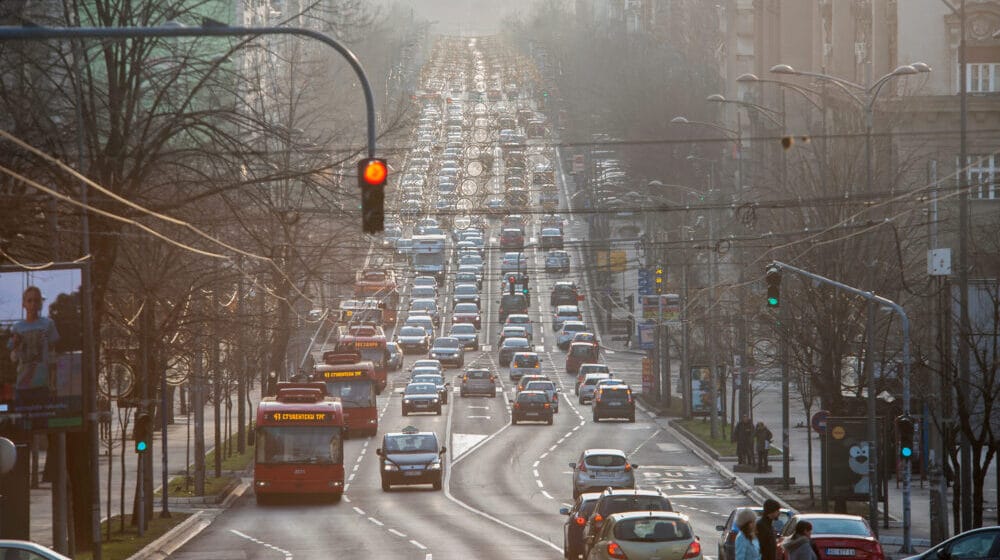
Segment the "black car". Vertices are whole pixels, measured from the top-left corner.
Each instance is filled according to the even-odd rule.
[[[547,393],[544,391],[533,391],[525,390],[518,393],[515,399],[512,400],[511,423],[516,425],[520,421],[536,421],[545,422],[550,425],[553,424],[554,411]]]
[[[437,385],[433,383],[411,383],[406,386],[404,391],[402,403],[402,415],[405,416],[412,412],[434,412],[440,416],[442,412],[442,404]]]
[[[447,447],[440,445],[437,435],[433,432],[422,432],[411,426],[399,432],[387,433],[383,436],[381,447],[375,450],[379,458],[382,491],[389,491],[393,485],[431,484],[436,491],[441,489],[444,476],[444,464],[443,457]]]
[[[528,299],[524,294],[505,294],[501,296],[499,308],[499,322],[502,323],[506,320],[507,316],[513,314],[527,314],[529,303]]]
[[[630,388],[626,385],[606,385],[595,391],[592,409],[593,422],[597,422],[604,418],[624,418],[631,422],[635,422],[635,403]]]
[[[527,338],[515,337],[511,337],[504,339],[499,350],[498,361],[499,365],[505,367],[509,366],[515,353],[520,352],[525,352],[531,350],[530,344]]]
[[[550,297],[550,306],[555,307],[561,305],[578,305],[578,290],[575,284],[567,282],[557,282],[553,288]]]
[[[464,350],[462,342],[453,337],[438,337],[434,342],[428,353],[428,357],[439,360],[443,366],[450,365],[460,368],[464,366]]]
[[[600,493],[580,493],[571,509],[564,507],[560,509],[560,513],[569,517],[564,524],[564,558],[574,560],[582,556],[584,549],[584,530],[588,519],[601,495]]]

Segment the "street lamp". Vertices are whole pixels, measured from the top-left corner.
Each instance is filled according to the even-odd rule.
[[[869,85],[861,85],[847,80],[822,73],[798,71],[786,64],[778,64],[769,69],[774,74],[805,76],[814,78],[832,83],[841,89],[865,110],[865,137],[866,181],[868,193],[872,193],[873,185],[871,139],[873,131],[874,105],[883,86],[891,80],[897,77],[931,72],[931,67],[925,63],[918,62],[899,66],[891,72],[882,76]],[[912,552],[911,535],[911,465],[907,461],[904,466],[903,487],[903,545],[902,552]],[[877,440],[873,408],[874,394],[869,394],[869,415],[868,438],[873,446]],[[910,416],[910,390],[907,370],[903,385],[903,416]],[[873,514],[878,511],[873,500],[872,505]]]

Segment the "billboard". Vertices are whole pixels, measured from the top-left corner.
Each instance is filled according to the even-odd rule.
[[[866,501],[870,498],[871,483],[868,471],[872,448],[867,433],[868,419],[863,417],[837,417],[829,416],[826,420],[826,427],[823,439],[824,470],[826,474],[827,495],[829,499]],[[876,422],[878,438],[876,449],[885,450],[883,418],[877,417]],[[879,475],[885,480],[886,466],[883,453],[880,458]]]
[[[718,375],[713,376],[710,366],[692,366],[690,372],[691,377],[690,392],[691,390],[690,399],[692,415],[709,415],[710,409],[711,384],[716,384],[716,406],[719,413],[723,412],[722,403],[722,392],[720,389],[720,381]]]
[[[0,268],[0,431],[56,431],[83,428],[83,345],[82,272],[78,265],[48,267],[43,270]]]

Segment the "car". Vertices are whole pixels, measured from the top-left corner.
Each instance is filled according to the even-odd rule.
[[[611,370],[607,364],[599,363],[585,363],[580,365],[580,367],[577,373],[577,378],[574,385],[575,390],[575,394],[579,395],[579,388],[588,373],[608,373],[610,378]]]
[[[551,251],[545,256],[544,267],[546,273],[560,273],[565,274],[570,272],[570,255],[565,251]]]
[[[460,396],[465,397],[475,394],[480,394],[492,397],[496,397],[497,393],[497,382],[496,377],[490,370],[482,368],[476,368],[474,369],[468,369],[461,375],[460,390]]]
[[[650,512],[631,511],[613,514],[604,521],[601,531],[593,535],[587,560],[602,560],[628,558],[630,560],[703,560],[702,544],[695,534],[686,515],[674,512]]]
[[[529,315],[522,313],[515,313],[507,316],[507,317],[502,323],[505,325],[514,325],[523,327],[527,330],[529,342],[533,337],[533,327]]]
[[[414,277],[411,284],[415,287],[420,286],[428,286],[433,287],[436,291],[438,288],[438,284],[437,280],[434,276],[424,275],[419,275]]]
[[[437,385],[433,383],[417,382],[411,382],[405,387],[402,400],[402,407],[401,411],[403,416],[407,416],[410,412],[434,412],[439,416],[442,411],[442,405]]]
[[[735,560],[735,541],[739,531],[739,528],[735,526],[736,514],[742,509],[751,509],[759,519],[763,512],[763,507],[758,505],[736,508],[731,511],[726,521],[723,525],[717,525],[716,530],[721,532],[718,544],[718,560]],[[775,537],[778,537],[790,518],[797,512],[787,508],[782,508],[777,518],[771,523],[775,531]],[[937,560],[935,557],[929,560]]]
[[[454,323],[449,331],[448,336],[453,337],[459,340],[464,348],[468,348],[474,350],[479,350],[480,347],[479,336],[476,326],[470,323]]]
[[[501,232],[499,240],[500,249],[513,249],[522,250],[524,247],[524,236],[523,231],[519,228],[504,228]]]
[[[787,559],[782,544],[792,538],[796,524],[800,521],[809,521],[813,526],[811,540],[820,560],[846,559],[885,560],[885,553],[866,519],[860,516],[845,514],[797,513],[788,520],[777,540],[778,545],[776,559],[781,560]]]
[[[664,495],[660,489],[647,490],[630,488],[618,488],[608,487],[602,491],[593,511],[588,519],[583,532],[584,546],[585,550],[589,550],[594,541],[594,537],[600,533],[607,518],[617,513],[637,511],[646,512],[673,512],[672,504],[668,497]]]
[[[403,256],[408,255],[412,253],[413,241],[411,238],[405,238],[401,237],[394,241],[395,255],[398,256]]]
[[[904,560],[977,559],[997,558],[1000,554],[1000,526],[989,526],[965,531],[946,540],[917,555],[904,558]]]
[[[404,354],[408,352],[415,352],[426,353],[429,348],[428,336],[424,327],[415,325],[403,325],[400,329],[395,338],[400,349]]]
[[[578,289],[573,282],[565,281],[557,281],[553,287],[550,297],[550,306],[555,307],[561,305],[577,305],[579,298],[579,294]]]
[[[517,381],[524,375],[528,375],[537,373],[541,371],[541,362],[537,353],[533,352],[525,352],[523,351],[514,353],[510,363],[509,378],[513,381]]]
[[[587,342],[574,342],[569,345],[565,365],[565,372],[571,374],[576,373],[582,363],[592,363],[600,360],[600,348],[595,344]]]
[[[438,297],[438,293],[437,289],[431,286],[413,286],[410,292],[410,296],[415,299],[435,299]]]
[[[553,424],[553,417],[554,411],[550,401],[547,395],[544,391],[529,391],[525,390],[518,393],[514,399],[511,399],[512,406],[511,415],[511,423],[515,425],[520,421],[543,421],[550,425]]]
[[[563,543],[564,558],[568,560],[576,560],[584,553],[583,531],[589,517],[592,512],[597,501],[601,494],[596,492],[582,493],[576,498],[572,507],[562,507],[559,511],[561,515],[566,515],[567,519],[563,527],[564,545]]]
[[[588,331],[581,331],[575,333],[571,341],[571,342],[586,342],[594,344],[599,346],[599,342],[596,334],[592,332]]]
[[[460,271],[455,274],[455,280],[456,286],[464,284],[471,284],[477,286],[477,288],[481,288],[481,275],[471,270]]]
[[[580,384],[578,390],[578,400],[580,404],[585,404],[592,399],[596,390],[596,386],[598,382],[604,379],[610,379],[610,374],[602,373],[589,373]]]
[[[528,261],[522,252],[507,252],[502,255],[500,266],[500,275],[505,278],[508,273],[522,273],[528,264]]]
[[[557,347],[562,350],[567,350],[569,347],[573,339],[577,333],[588,332],[588,326],[583,321],[565,321],[560,329],[557,331],[556,338]]]
[[[626,418],[630,423],[635,423],[635,404],[631,390],[626,383],[619,384],[603,385],[595,390],[592,407],[592,418],[595,423],[604,418]]]
[[[501,295],[499,310],[499,319],[501,323],[504,323],[509,315],[516,314],[520,315],[527,314],[529,302],[527,297],[523,294],[516,294],[505,294]]]
[[[555,332],[561,329],[563,322],[571,320],[579,321],[583,321],[583,317],[577,305],[558,305],[552,319],[552,327]]]
[[[59,553],[44,546],[30,541],[9,539],[0,539],[0,558],[15,560],[70,560],[70,558]]]
[[[542,227],[539,238],[540,245],[543,250],[548,250],[552,249],[559,250],[563,250],[563,234],[561,230],[557,228]]]
[[[445,463],[442,458],[448,449],[440,443],[435,432],[423,432],[409,425],[401,431],[385,433],[380,446],[376,451],[379,461],[382,491],[390,491],[393,484],[405,485],[430,484],[436,490],[441,490],[445,472]]]
[[[498,362],[502,367],[509,367],[514,354],[518,352],[523,352],[530,351],[530,346],[527,338],[511,337],[504,340],[499,349]]]
[[[472,303],[478,306],[480,303],[479,287],[474,283],[465,283],[463,284],[456,284],[453,293],[453,300],[455,304],[462,303]]]
[[[550,380],[535,379],[530,381],[524,385],[522,390],[533,391],[544,391],[547,395],[552,406],[554,414],[559,412],[559,400],[558,389],[555,384],[555,383]],[[523,379],[530,376],[524,376]]]
[[[504,325],[501,330],[498,343],[502,344],[506,338],[517,337],[530,338],[527,330],[524,326],[518,325]]]
[[[464,265],[461,265],[458,267],[457,274],[470,273],[475,276],[477,285],[481,287],[483,274],[481,266],[468,264]]]
[[[470,323],[478,330],[481,326],[481,317],[478,304],[474,303],[459,303],[454,306],[452,317],[452,323]]]
[[[409,326],[416,326],[421,328],[425,331],[425,336],[430,337],[434,336],[435,332],[435,323],[432,317],[425,314],[415,313],[413,314],[409,314],[404,324],[404,327]]]
[[[448,404],[448,396],[451,391],[451,387],[442,374],[438,373],[426,373],[420,372],[411,376],[410,383],[432,383],[436,386],[439,396],[442,405]]]
[[[388,357],[386,364],[389,371],[397,371],[402,368],[403,360],[403,352],[398,343],[390,341],[386,343],[386,350]]]
[[[430,316],[434,325],[437,326],[440,321],[440,317],[436,300],[432,298],[420,298],[411,300],[409,308],[411,314],[420,314]]]
[[[428,352],[430,358],[439,360],[443,366],[450,365],[460,368],[464,366],[464,350],[462,342],[455,337],[437,337]]]
[[[635,488],[635,471],[640,466],[630,463],[623,450],[608,448],[591,448],[582,451],[577,461],[568,463],[572,470],[572,490],[574,499],[582,493],[597,489],[616,488]]]

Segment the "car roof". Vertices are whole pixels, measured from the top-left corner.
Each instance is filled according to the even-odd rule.
[[[682,513],[670,511],[658,510],[652,510],[650,511],[633,511],[614,513],[607,517],[607,522],[618,522],[625,519],[644,518],[649,518],[668,519],[690,523],[688,516]]]
[[[519,356],[526,357],[533,357],[538,358],[538,354],[537,353],[532,351],[527,351],[529,352],[518,352],[514,354],[515,359]]]
[[[509,325],[505,325],[503,326],[503,330],[511,329],[512,330],[527,332],[527,328],[522,324],[511,324]]]
[[[605,372],[593,372],[591,373],[587,373],[585,379],[596,378],[601,379],[610,378],[610,374]]]
[[[578,312],[579,310],[577,305],[561,305],[557,306],[557,313],[565,311],[574,311]]]
[[[626,457],[625,452],[619,449],[607,448],[592,448],[590,449],[585,449],[582,453],[585,458],[592,455],[616,455]],[[651,492],[655,495],[657,491],[646,491]],[[628,490],[632,492],[637,490]]]
[[[574,321],[567,321],[563,322],[563,329],[565,330],[567,326],[582,327],[586,328],[587,324],[582,321],[578,321],[572,320]],[[563,305],[559,307],[564,307]]]

